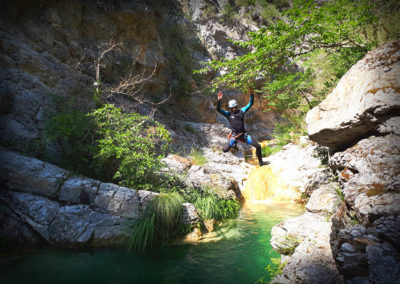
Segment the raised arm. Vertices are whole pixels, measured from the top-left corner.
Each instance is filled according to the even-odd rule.
[[[254,103],[254,95],[252,92],[250,96],[250,100],[249,102],[246,106],[241,109],[243,112],[244,113],[245,113],[251,108]]]
[[[217,110],[217,111],[223,115],[223,116],[228,117],[229,113],[226,111],[222,109],[221,108],[221,100],[223,96],[222,92],[219,92],[218,95]]]

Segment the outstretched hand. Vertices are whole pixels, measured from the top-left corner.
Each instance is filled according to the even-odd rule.
[[[218,100],[221,100],[223,96],[223,93],[220,91],[218,94]]]

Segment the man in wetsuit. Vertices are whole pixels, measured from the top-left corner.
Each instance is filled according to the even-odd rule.
[[[223,150],[225,152],[229,151],[230,148],[236,146],[238,141],[252,145],[256,148],[256,153],[260,166],[267,165],[270,163],[262,161],[262,156],[261,147],[257,140],[249,135],[246,131],[244,125],[244,119],[246,112],[250,109],[254,102],[254,95],[255,94],[251,93],[249,104],[239,110],[236,100],[230,100],[228,104],[229,111],[221,109],[221,100],[223,96],[222,92],[218,93],[217,111],[227,118],[230,124],[232,131],[226,144]]]

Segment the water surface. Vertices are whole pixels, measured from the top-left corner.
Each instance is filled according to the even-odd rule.
[[[218,228],[216,236],[200,243],[180,245],[170,245],[156,248],[146,254],[140,254],[111,248],[79,249],[57,249],[53,248],[37,249],[21,253],[5,254],[0,256],[0,283],[154,283],[253,283],[265,274],[265,268],[270,262],[270,258],[280,257],[271,247],[269,242],[271,237],[270,233],[272,226],[289,217],[299,215],[304,211],[302,207],[292,204],[269,204],[261,203],[243,207],[240,217],[229,221]]]

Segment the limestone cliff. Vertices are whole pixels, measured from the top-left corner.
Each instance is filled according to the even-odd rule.
[[[66,107],[56,103],[57,98],[74,98],[75,104],[84,109],[93,105],[94,83],[100,83],[104,99],[130,111],[148,114],[155,112],[156,118],[174,130],[180,130],[172,123],[176,119],[210,123],[219,122],[215,111],[215,94],[205,94],[201,84],[193,79],[191,71],[201,66],[200,62],[214,58],[231,57],[242,52],[232,45],[228,38],[239,40],[246,37],[246,32],[257,28],[247,20],[241,18],[233,23],[222,24],[217,20],[225,3],[198,1],[97,1],[93,0],[81,1],[73,0],[65,1],[40,0],[36,1],[2,1],[0,8],[0,83],[0,127],[2,144],[20,150],[28,143],[35,142],[41,137],[50,113]],[[249,116],[248,127],[260,137],[269,134],[278,117],[276,113],[262,114],[261,98],[257,98],[255,106]],[[141,82],[128,91],[114,88],[126,78],[133,78]],[[247,103],[246,98],[232,93],[241,103]],[[206,12],[211,6],[213,13]],[[111,50],[100,56],[112,46]]]
[[[400,135],[399,113],[400,105],[400,42],[396,41],[387,44],[369,53],[349,70],[336,87],[321,104],[309,112],[307,116],[310,138],[321,144],[331,147],[332,151],[329,160],[329,165],[337,176],[344,196],[344,202],[333,218],[333,232],[330,239],[335,258],[340,270],[351,283],[394,283],[400,279],[400,208],[399,204],[400,198]]]

